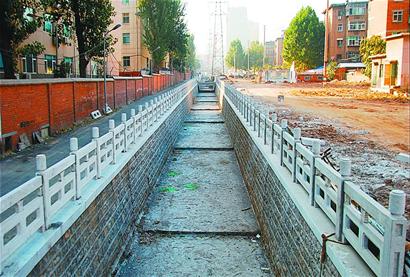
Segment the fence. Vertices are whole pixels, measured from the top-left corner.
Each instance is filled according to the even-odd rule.
[[[404,217],[405,201],[406,196],[403,191],[395,190],[390,193],[389,208],[387,209],[373,199],[353,183],[349,179],[351,168],[350,159],[342,159],[339,164],[340,170],[335,170],[320,158],[320,141],[313,139],[310,146],[302,144],[300,128],[288,129],[286,120],[282,120],[279,125],[275,114],[270,118],[258,111],[253,104],[250,98],[237,91],[231,86],[218,81],[219,99],[225,98],[237,111],[243,118],[243,122],[249,125],[248,129],[254,132],[263,144],[270,149],[270,155],[278,157],[281,165],[286,170],[293,181],[290,185],[300,186],[307,192],[306,199],[313,206],[322,210],[333,224],[336,236],[339,241],[349,243],[374,273],[378,276],[402,276],[405,251],[405,241],[408,222]]]
[[[86,188],[94,179],[107,178],[103,173],[108,167],[113,165],[127,151],[134,147],[141,137],[152,125],[181,99],[185,96],[188,88],[192,87],[193,81],[189,81],[178,87],[171,90],[156,98],[144,107],[138,106],[138,114],[135,110],[131,110],[131,116],[127,121],[127,115],[123,112],[121,123],[116,127],[114,120],[109,120],[109,133],[100,136],[98,127],[92,128],[92,141],[79,149],[77,138],[71,138],[70,143],[71,154],[51,167],[47,167],[46,155],[37,155],[36,160],[37,176],[0,198],[0,263],[3,271],[6,260],[20,247],[40,230],[44,231],[53,226],[53,217],[64,209],[68,203],[81,198]]]

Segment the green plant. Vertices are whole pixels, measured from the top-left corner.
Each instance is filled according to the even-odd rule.
[[[308,6],[301,9],[292,20],[287,30],[286,28],[283,46],[283,56],[284,60],[287,64],[291,64],[294,60],[297,71],[302,71],[310,68],[314,68],[322,64],[324,55],[324,46],[325,28],[323,22],[320,22],[314,10],[309,6]]]
[[[333,60],[326,65],[326,76],[328,80],[334,80],[336,74],[337,66],[337,62]]]
[[[375,36],[375,35],[361,41],[359,50],[362,62],[365,64],[366,68],[364,69],[364,73],[367,77],[371,78],[371,69],[372,67],[371,60],[370,56],[380,54],[382,54],[386,52],[386,42],[379,36]]]

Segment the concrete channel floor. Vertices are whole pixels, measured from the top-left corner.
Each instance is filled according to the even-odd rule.
[[[154,95],[146,96],[119,109],[115,112],[107,116],[101,118],[86,125],[52,138],[44,144],[37,144],[16,154],[0,160],[0,197],[6,194],[10,191],[18,187],[30,179],[35,175],[35,157],[39,154],[46,154],[47,158],[47,166],[51,166],[70,154],[69,145],[69,141],[71,137],[77,137],[79,142],[79,148],[90,142],[92,138],[92,127],[100,127],[100,136],[108,132],[108,121],[113,118],[116,124],[121,123],[121,113],[127,113],[128,119],[132,109],[138,110],[138,105],[143,105],[158,96],[170,90],[171,87]]]
[[[148,200],[145,212],[140,223],[138,236],[133,239],[130,257],[123,261],[117,272],[117,276],[271,276],[268,263],[257,236],[259,229],[247,193],[231,143],[223,122],[223,118],[217,105],[215,95],[207,93],[206,98],[212,98],[211,109],[197,111],[198,105],[204,105],[199,101],[193,106],[191,114],[187,117],[174,151],[170,156],[153,191]],[[203,94],[199,93],[197,98],[201,98]]]

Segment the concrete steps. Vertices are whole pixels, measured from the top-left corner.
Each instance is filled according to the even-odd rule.
[[[237,162],[233,148],[214,94],[202,92],[200,97],[212,99],[214,103],[206,101],[196,101],[191,113],[187,118],[173,152],[163,170],[161,176],[148,200],[147,209],[142,219],[139,236],[133,241],[132,256],[124,262],[119,271],[119,276],[271,276],[268,264],[256,235],[259,230]]]

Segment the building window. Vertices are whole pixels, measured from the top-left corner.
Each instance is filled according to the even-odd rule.
[[[349,31],[361,31],[366,29],[366,23],[363,21],[355,21],[353,22],[349,22]]]
[[[129,13],[123,13],[122,15],[123,21],[122,19],[123,23],[125,23],[126,24],[130,22]]]
[[[342,48],[343,46],[343,39],[342,38],[338,38],[337,41],[337,46],[338,48]]]
[[[355,52],[347,52],[347,59],[350,61],[354,62],[358,62],[360,61],[360,57],[359,53]]]
[[[122,3],[125,4],[129,4],[129,0],[122,0]]]
[[[124,33],[122,34],[123,44],[130,44],[130,33]]]
[[[49,14],[45,14],[44,17],[43,31],[47,32],[51,34],[53,30],[53,24],[52,26],[51,16]]]
[[[342,32],[343,30],[343,24],[339,23],[341,24],[338,24],[337,30],[338,32]]]
[[[348,15],[365,15],[366,13],[366,4],[357,4],[351,3],[349,8],[348,9]]]
[[[3,71],[4,70],[3,59],[2,60],[2,55],[0,52],[0,71]]]
[[[130,62],[130,56],[123,56],[123,66],[126,67],[130,66],[131,65]]]
[[[336,60],[338,60],[338,61],[342,59],[342,55],[341,54],[337,54],[336,56]]]
[[[341,17],[345,15],[344,10],[338,10],[338,19],[340,20],[343,18]]]
[[[37,57],[36,57],[32,55],[28,55],[22,58],[23,69],[23,73],[36,73],[37,71]]]
[[[304,76],[304,81],[310,81],[311,80],[311,76]]]
[[[56,63],[56,56],[54,55],[47,55],[46,53],[45,58],[45,72],[49,74],[53,73],[54,69],[55,71]]]
[[[357,36],[349,36],[347,39],[347,46],[360,46],[361,41],[361,37]]]
[[[393,22],[402,22],[403,20],[403,10],[397,10],[393,11]]]

